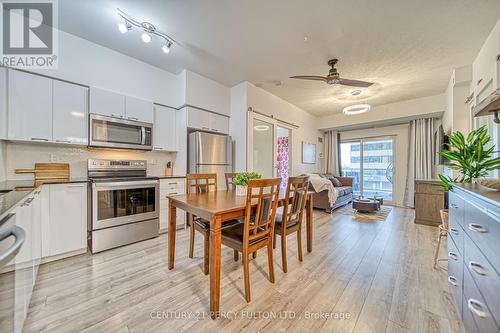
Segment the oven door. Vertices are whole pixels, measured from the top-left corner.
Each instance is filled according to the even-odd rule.
[[[94,147],[128,148],[135,149],[152,150],[152,124],[137,121],[121,119],[94,114],[90,114],[89,128],[89,146]]]
[[[104,182],[92,184],[92,230],[96,230],[121,225],[147,220],[154,219],[159,217],[159,182],[156,180],[148,180],[146,181]]]

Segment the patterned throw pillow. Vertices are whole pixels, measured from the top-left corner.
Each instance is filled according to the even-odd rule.
[[[334,186],[335,187],[342,187],[342,183],[336,178],[335,177],[331,177],[329,178]]]

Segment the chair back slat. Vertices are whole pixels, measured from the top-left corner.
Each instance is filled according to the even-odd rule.
[[[210,191],[217,191],[217,173],[208,173],[204,174],[186,174],[186,194],[199,193],[206,193]]]
[[[236,177],[237,173],[225,173],[226,189],[227,191],[236,189],[235,188],[234,179]]]
[[[275,178],[271,179],[257,179],[251,180],[248,182],[244,232],[244,245],[248,246],[249,242],[255,239],[262,238],[269,235],[273,232],[279,196],[280,178]],[[252,206],[256,204],[255,212],[253,211]]]
[[[307,198],[307,193],[309,185],[309,176],[301,176],[299,177],[290,177],[288,181],[284,204],[283,209],[283,214],[282,223],[285,228],[288,225],[293,225],[297,223],[301,223],[303,215],[305,209],[305,205]]]

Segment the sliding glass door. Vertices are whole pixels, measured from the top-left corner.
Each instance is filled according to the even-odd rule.
[[[353,190],[355,195],[372,198],[375,197],[382,198],[386,201],[392,201],[393,197],[393,175],[394,171],[393,162],[394,138],[368,138],[341,142],[341,162],[342,176],[354,178]]]

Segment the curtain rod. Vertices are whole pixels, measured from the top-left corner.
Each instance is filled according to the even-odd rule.
[[[272,119],[282,123],[290,126],[296,129],[300,128],[299,127],[299,126],[293,123],[288,122],[275,117],[272,114],[270,115],[260,112],[256,110],[251,107],[248,107],[248,112],[253,112],[258,114]]]

